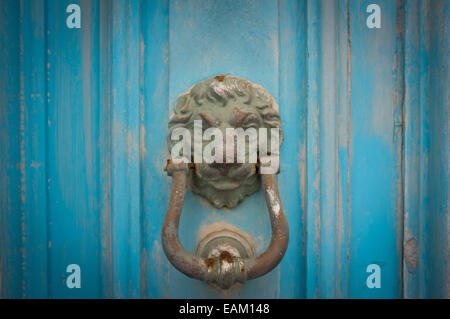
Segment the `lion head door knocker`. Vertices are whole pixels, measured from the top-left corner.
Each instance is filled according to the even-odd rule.
[[[280,263],[288,246],[289,234],[288,223],[281,202],[275,176],[279,170],[279,148],[283,138],[278,107],[272,96],[262,87],[242,78],[226,75],[220,75],[199,82],[177,99],[174,111],[169,123],[170,132],[168,142],[170,156],[166,168],[167,174],[173,177],[174,182],[162,230],[162,242],[165,254],[174,267],[186,275],[228,289],[235,283],[243,283],[247,280],[259,277],[269,272]],[[198,245],[194,254],[185,250],[179,240],[178,225],[188,184],[199,195],[205,198],[217,208],[234,207],[262,186],[271,223],[272,237],[268,248],[262,253],[254,256],[248,239],[237,231],[225,230],[214,232],[205,237]]]

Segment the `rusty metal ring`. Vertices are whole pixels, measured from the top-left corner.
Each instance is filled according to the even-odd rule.
[[[289,238],[289,231],[288,224],[278,191],[275,175],[261,174],[262,185],[271,223],[272,237],[268,248],[260,254],[249,258],[236,258],[226,255],[216,259],[200,257],[185,250],[180,241],[178,235],[179,223],[186,192],[188,174],[191,167],[186,163],[175,164],[169,161],[166,170],[172,175],[174,182],[162,229],[162,243],[163,249],[168,259],[175,268],[189,277],[215,284],[222,288],[227,289],[237,282],[243,283],[247,280],[262,276],[274,269],[281,261],[287,249]]]

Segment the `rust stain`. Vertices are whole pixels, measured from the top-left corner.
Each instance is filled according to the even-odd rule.
[[[215,76],[215,79],[220,82],[223,82],[225,77],[225,75],[223,74],[221,75]]]
[[[222,251],[220,255],[220,259],[221,261],[225,261],[229,263],[232,263],[233,262],[233,258],[231,254],[227,251]]]
[[[208,268],[209,269],[213,267],[214,266],[214,262],[215,262],[214,258],[207,258],[206,260],[205,258],[205,263]]]
[[[411,270],[415,270],[417,268],[419,259],[420,250],[416,239],[412,238],[407,241],[404,248],[404,251],[406,262],[408,266]]]
[[[141,159],[144,159],[147,152],[147,150],[145,144],[145,136],[146,132],[145,125],[141,124],[140,129],[140,155]]]

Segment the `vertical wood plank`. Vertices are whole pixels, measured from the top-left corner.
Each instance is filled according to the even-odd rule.
[[[140,136],[139,126],[140,122],[139,83],[139,1],[112,1],[112,22],[111,85],[112,100],[111,105],[111,182],[112,262],[113,298],[136,298],[140,296],[140,178],[139,172]]]
[[[449,247],[448,170],[448,151],[449,147],[448,126],[448,106],[449,66],[448,62],[449,38],[449,5],[444,1],[407,1],[405,11],[405,165],[405,213],[403,269],[404,273],[404,298],[448,298],[450,294],[449,257]]]
[[[20,3],[16,1],[0,1],[0,53],[2,61],[0,68],[0,200],[0,298],[21,298],[23,280],[22,275],[22,247],[21,192],[20,167],[20,77]]]
[[[402,197],[402,167],[401,162],[402,130],[397,117],[399,105],[395,96],[398,92],[396,52],[397,35],[396,22],[399,2],[389,1],[378,1],[382,14],[382,28],[369,29],[366,25],[367,16],[366,9],[370,1],[350,2],[351,81],[350,116],[350,194],[350,245],[349,266],[350,278],[349,297],[368,298],[401,298],[402,257],[403,211],[401,203]],[[381,289],[369,289],[366,284],[366,280],[369,275],[366,271],[369,264],[378,264],[381,268]]]
[[[425,296],[431,298],[450,298],[450,210],[448,205],[450,197],[449,185],[450,169],[449,153],[450,147],[449,121],[450,117],[449,109],[450,105],[449,89],[450,85],[450,65],[449,61],[450,41],[450,3],[444,0],[436,1],[428,1],[425,5],[429,6],[427,19],[430,23],[429,34],[430,39],[429,46],[429,58],[430,64],[428,102],[430,109],[428,128],[424,122],[424,128],[430,130],[429,165],[429,177],[428,184],[429,190],[424,198],[424,203],[429,199],[429,211],[427,215],[427,221],[424,225],[424,230],[428,233],[426,248],[429,252],[424,279],[427,286]],[[431,277],[431,282],[426,281]]]
[[[47,155],[46,138],[47,119],[46,108],[46,58],[45,1],[20,1],[21,11],[20,21],[21,25],[21,78],[20,115],[21,192],[22,212],[22,269],[23,273],[22,298],[44,298],[48,296],[47,248],[48,244],[47,237],[47,194],[46,159]]]
[[[347,62],[347,3],[343,1],[336,2],[324,1],[309,1],[308,6],[308,86],[307,102],[308,108],[307,133],[307,187],[308,191],[307,210],[307,263],[308,271],[306,293],[308,298],[341,298],[347,296],[347,196],[348,145],[347,96],[348,81]]]
[[[424,21],[421,13],[420,2],[406,2],[405,16],[405,155],[405,176],[404,211],[405,215],[404,226],[404,254],[409,257],[403,261],[404,298],[420,298],[419,272],[423,272],[423,267],[418,268],[418,255],[414,259],[414,263],[411,257],[418,253],[424,256],[423,249],[423,242],[419,235],[420,220],[424,218],[420,215],[421,206],[421,195],[426,184],[420,179],[426,176],[423,171],[426,158],[421,158],[420,153],[424,143],[424,131],[420,128],[424,125],[423,111],[425,107],[426,96],[423,96],[424,76],[428,73],[426,63],[423,59],[426,48],[425,44],[421,42],[420,34],[423,29]]]
[[[99,2],[79,1],[81,9],[81,29],[69,29],[66,24],[66,8],[72,1],[49,1],[47,8],[47,58],[46,71],[48,75],[47,84],[47,94],[48,116],[47,121],[48,151],[48,174],[47,178],[48,198],[49,296],[53,298],[91,298],[98,297],[100,293],[100,262],[98,182],[99,178],[98,163],[98,123],[99,119],[98,96],[99,89],[98,66],[98,26]],[[78,264],[81,269],[81,289],[69,289],[66,284],[67,273],[65,268],[70,264]]]
[[[307,49],[306,45],[307,39],[306,1],[279,1],[279,96],[280,113],[284,135],[282,162],[278,179],[280,194],[290,226],[290,236],[289,247],[280,266],[280,298],[303,298],[306,294],[306,197],[307,192],[306,175],[306,129],[307,107],[305,102],[307,89],[307,68],[306,61]]]
[[[161,238],[161,230],[166,208],[168,204],[168,197],[171,180],[163,170],[167,158],[166,139],[167,126],[169,117],[168,91],[169,87],[168,33],[169,23],[169,6],[168,1],[141,1],[140,50],[140,58],[141,62],[140,71],[140,143],[141,200],[141,231],[142,235],[141,262],[141,281],[142,297],[147,298],[170,298],[170,265],[162,249]]]
[[[111,66],[112,26],[112,0],[100,0],[99,29],[99,134],[99,218],[99,232],[101,248],[100,253],[101,296],[109,299],[113,297],[112,241],[112,221],[111,172],[111,104],[112,100],[111,85]]]

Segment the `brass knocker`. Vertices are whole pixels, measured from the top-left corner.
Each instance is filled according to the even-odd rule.
[[[215,127],[227,136],[226,129],[232,127],[245,129],[251,127],[281,130],[281,126],[276,103],[270,94],[261,87],[239,77],[220,75],[200,82],[178,98],[169,126],[171,134],[168,142],[172,157],[168,161],[165,169],[174,181],[168,206],[162,229],[162,245],[167,258],[175,268],[189,277],[215,284],[221,288],[228,289],[235,283],[243,283],[247,280],[262,276],[276,267],[282,259],[288,246],[289,236],[288,224],[279,194],[276,178],[278,167],[268,171],[269,158],[275,159],[273,145],[281,144],[283,134],[275,135],[276,141],[267,138],[265,142],[270,144],[272,152],[267,152],[267,143],[264,150],[258,149],[256,164],[249,161],[237,163],[214,161],[199,162],[194,159],[203,148],[194,146],[194,156],[190,156],[191,146],[178,142],[178,146],[187,146],[183,150],[183,157],[175,160],[172,153],[175,142],[171,138],[176,129],[183,128],[192,131],[196,129],[191,124],[197,120],[209,127]],[[188,185],[192,186],[194,192],[206,198],[216,207],[234,207],[247,196],[258,190],[262,186],[271,224],[272,236],[269,246],[264,252],[254,256],[245,238],[232,231],[226,231],[211,234],[198,245],[195,253],[189,252],[183,248],[178,236],[179,222]],[[233,154],[238,156],[233,146]],[[258,139],[263,134],[259,131]],[[224,137],[223,141],[230,142]]]

